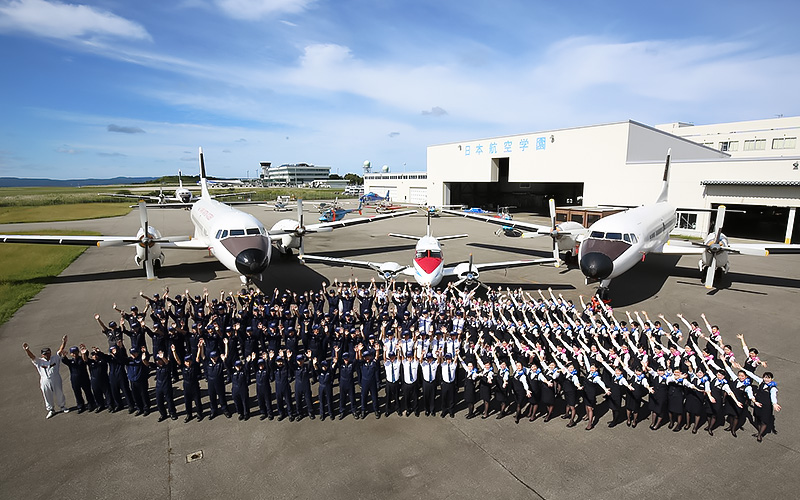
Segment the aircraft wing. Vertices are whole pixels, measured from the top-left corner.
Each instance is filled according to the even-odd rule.
[[[161,199],[160,197],[156,196],[128,195],[130,194],[105,193],[98,193],[99,196],[108,196],[113,197],[128,198],[140,200],[147,200],[160,201]]]
[[[110,246],[129,246],[139,244],[140,240],[136,237],[124,236],[80,236],[58,235],[0,235],[0,243],[43,244],[105,247]],[[162,247],[173,248],[183,247],[189,248],[196,244],[191,242],[200,240],[191,240],[189,236],[180,236],[178,237],[161,238],[153,241],[162,245]],[[194,248],[208,248],[205,244],[203,246]]]
[[[235,196],[242,196],[246,195],[255,194],[255,193],[256,192],[253,191],[249,192],[238,192],[226,193],[213,195],[209,196],[213,199],[228,197]]]
[[[552,258],[540,258],[542,259],[522,260],[508,261],[491,263],[473,264],[473,267],[477,269],[479,272],[493,270],[510,268],[542,264],[554,263],[556,260]]]
[[[442,209],[441,212],[451,215],[460,216],[493,224],[515,228],[525,229],[530,231],[545,232],[550,232],[551,228],[548,226],[513,220],[509,220],[496,217],[473,213],[446,209]]]
[[[209,248],[206,242],[198,239],[178,239],[172,238],[167,242],[161,242],[161,248],[181,249],[192,250],[206,250]]]
[[[706,250],[702,247],[692,245],[691,241],[681,240],[674,240],[670,239],[660,249],[656,248],[651,253],[675,255],[697,255],[701,254]]]
[[[377,263],[365,261],[360,261],[345,259],[322,256],[307,254],[305,254],[298,257],[305,262],[317,262],[339,267],[343,267],[347,266],[368,269],[378,271],[380,268],[381,263]]]
[[[361,217],[343,220],[314,224],[306,226],[306,232],[324,232],[332,229],[373,222],[384,219],[408,215],[416,213],[416,210],[407,210],[405,211],[398,211],[367,217]]]
[[[146,204],[146,208],[159,208],[163,209],[178,208],[191,208],[193,205],[193,203],[171,202],[151,204],[150,203]],[[138,208],[138,205],[131,205],[130,208]]]
[[[800,254],[800,244],[750,244],[730,243],[729,248],[740,253],[747,255],[761,255],[766,256],[770,255],[791,254]]]
[[[448,235],[439,237],[437,237],[438,242],[439,241],[443,241],[453,239],[468,237],[469,235],[465,233],[465,234]]]

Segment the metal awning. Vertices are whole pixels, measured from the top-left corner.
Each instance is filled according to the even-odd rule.
[[[786,180],[782,181],[778,180],[770,181],[744,180],[704,180],[699,183],[702,185],[730,185],[753,186],[800,186],[800,180]]]

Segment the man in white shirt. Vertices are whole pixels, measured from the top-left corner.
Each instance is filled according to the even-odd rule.
[[[67,340],[66,334],[62,340],[57,356],[53,357],[50,348],[43,348],[41,351],[41,357],[38,358],[31,352],[27,343],[23,343],[23,348],[37,370],[40,376],[40,386],[48,413],[46,417],[48,419],[54,416],[56,412],[56,405],[61,408],[62,412],[67,413],[65,398],[62,387],[62,380],[60,372],[61,362],[61,356],[65,348]]]

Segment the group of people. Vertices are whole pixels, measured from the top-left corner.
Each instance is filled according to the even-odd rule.
[[[780,411],[774,377],[759,357],[758,350],[747,346],[743,335],[737,335],[743,356],[737,361],[737,345],[726,344],[718,327],[701,315],[702,325],[679,314],[673,323],[662,314],[652,321],[646,312],[624,312],[624,319],[596,297],[576,304],[549,290],[535,297],[521,290],[488,289],[484,297],[449,286],[440,289],[422,288],[405,283],[361,284],[356,280],[302,293],[276,290],[270,295],[249,288],[211,298],[207,290],[199,295],[141,294],[144,304],[124,311],[113,305],[120,320],[104,322],[99,313],[94,316],[109,349],[76,345],[68,349],[65,335],[55,357],[47,347],[37,359],[25,343],[23,347],[38,370],[48,418],[67,409],[61,385],[60,363],[68,366],[78,412],[127,410],[137,416],[151,413],[151,377],[160,421],[178,418],[174,385],[181,380],[186,422],[204,417],[203,398],[207,393],[211,418],[221,415],[231,418],[229,394],[240,420],[249,419],[255,406],[261,419],[361,418],[400,415],[453,417],[464,404],[467,419],[490,417],[551,421],[560,414],[570,428],[585,420],[587,431],[593,429],[606,408],[611,414],[609,428],[623,423],[632,428],[647,420],[650,429],[703,430],[711,435],[722,424],[734,437],[749,420],[759,442],[774,429],[774,412]]]

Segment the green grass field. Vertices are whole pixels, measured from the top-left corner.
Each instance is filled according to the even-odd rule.
[[[46,222],[93,219],[120,216],[128,213],[131,209],[128,203],[74,203],[76,204],[58,205],[24,206],[10,206],[0,207],[0,224],[13,223]]]
[[[15,312],[40,291],[55,277],[59,275],[63,270],[85,251],[86,247],[70,246],[42,245],[3,244],[0,248],[0,303],[0,325],[8,321]],[[99,233],[52,230],[43,230],[24,234],[64,234],[95,235]]]

